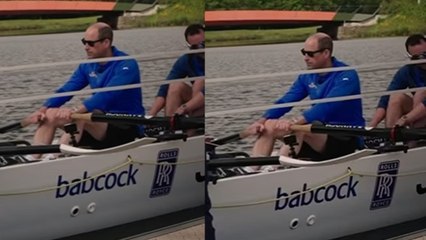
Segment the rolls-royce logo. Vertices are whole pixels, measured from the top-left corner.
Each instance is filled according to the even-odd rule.
[[[150,198],[157,197],[170,194],[171,189],[172,185],[176,166],[175,163],[177,162],[178,154],[178,149],[171,149],[167,150],[163,150],[158,153],[158,164],[156,167],[155,174],[152,186],[150,193]]]
[[[383,162],[379,164],[378,169],[378,176],[376,179],[375,189],[373,195],[372,201],[370,206],[370,210],[373,210],[388,207],[391,203],[392,198],[396,183],[399,166],[399,160],[395,160],[393,161]]]

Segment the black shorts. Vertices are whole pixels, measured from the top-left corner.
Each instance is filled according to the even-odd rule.
[[[83,133],[78,145],[84,147],[89,147],[93,149],[101,149],[108,148],[124,144],[132,141],[139,137],[139,130],[138,126],[134,125],[126,125],[108,124],[106,135],[104,139],[100,141],[92,137],[87,131],[83,131]]]
[[[359,141],[358,137],[336,136],[328,135],[324,153],[320,153],[312,149],[307,143],[303,142],[300,150],[296,158],[303,159],[307,159],[315,161],[321,161],[339,157],[355,152],[355,150],[359,148]]]

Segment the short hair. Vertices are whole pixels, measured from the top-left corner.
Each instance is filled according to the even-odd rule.
[[[192,24],[188,26],[187,27],[184,33],[185,39],[187,42],[189,36],[195,35],[205,31],[205,29],[203,25],[201,24]]]
[[[318,40],[318,45],[319,49],[329,49],[331,55],[332,55],[333,49],[333,42],[332,38],[329,35],[325,34],[321,34],[323,35],[318,35],[317,42]]]
[[[408,47],[410,46],[414,46],[422,43],[423,42],[421,41],[426,42],[426,39],[424,35],[422,34],[413,34],[408,37],[405,43],[405,47],[407,52],[408,52]]]
[[[113,41],[113,32],[112,28],[108,25],[103,25],[105,26],[100,26],[98,29],[98,38],[101,39],[110,39],[111,45]]]

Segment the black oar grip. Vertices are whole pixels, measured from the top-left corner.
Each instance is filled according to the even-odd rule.
[[[0,133],[5,133],[10,131],[15,130],[22,128],[21,122],[15,122],[17,123],[13,123],[2,127],[0,127]]]
[[[279,156],[274,156],[270,157],[261,157],[239,158],[232,158],[214,159],[210,160],[206,163],[209,170],[214,169],[220,167],[232,167],[241,166],[239,167],[245,166],[276,165],[280,164],[279,160]]]

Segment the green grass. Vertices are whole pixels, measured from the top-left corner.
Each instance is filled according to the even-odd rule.
[[[172,4],[165,9],[160,10],[158,13],[152,16],[131,18],[129,19],[123,18],[120,24],[124,24],[121,28],[161,27],[159,26],[184,26],[193,23],[200,23],[204,22],[204,10],[205,0],[178,0],[170,1],[165,2]],[[0,36],[23,35],[72,32],[84,31],[91,24],[96,22],[99,16],[87,17],[63,19],[36,19],[14,20],[0,20]]]
[[[316,32],[316,27],[309,27],[305,28],[286,29],[246,30],[234,30],[212,31],[206,31],[206,47],[234,46],[239,45],[251,45],[262,44],[281,43],[298,42],[303,41],[311,34]]]
[[[398,15],[389,16],[388,18],[381,21],[377,24],[372,26],[366,27],[355,28],[351,30],[351,33],[346,37],[353,38],[379,37],[394,36],[406,36],[415,33],[426,33],[426,28],[425,21],[418,19],[414,17],[397,14]]]
[[[204,9],[205,1],[199,0],[179,0],[174,2],[175,3],[164,9],[159,10],[157,14],[151,16],[143,17],[137,17],[129,19],[124,19],[123,23],[126,28],[151,27],[170,26],[183,26],[188,25],[194,23],[204,23]]]
[[[91,24],[97,21],[97,17],[85,17],[81,18],[59,19],[40,19],[0,20],[0,36],[23,35],[39,34],[56,33],[74,32],[79,31],[83,31]]]

